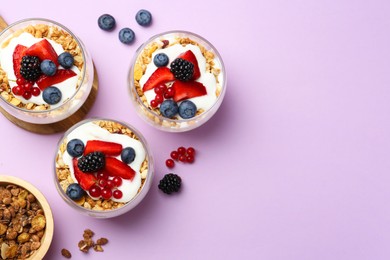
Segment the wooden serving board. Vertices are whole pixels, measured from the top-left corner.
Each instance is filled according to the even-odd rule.
[[[61,121],[53,123],[47,124],[35,124],[23,121],[15,117],[0,107],[0,112],[9,120],[16,125],[28,131],[41,134],[51,134],[65,131],[72,126],[83,119],[88,113],[92,107],[95,101],[98,91],[98,77],[97,72],[94,66],[94,78],[91,91],[87,99],[81,108],[69,117]],[[0,15],[0,31],[4,30],[8,25]]]

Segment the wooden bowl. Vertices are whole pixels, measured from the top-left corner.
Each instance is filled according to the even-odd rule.
[[[8,176],[0,175],[0,186],[6,186],[12,184],[20,187],[25,189],[32,194],[33,194],[43,210],[46,220],[46,225],[44,234],[41,240],[41,244],[40,248],[33,253],[28,259],[43,259],[49,248],[51,244],[53,236],[54,230],[54,222],[52,212],[50,207],[46,199],[40,191],[31,184],[21,179],[12,176]]]

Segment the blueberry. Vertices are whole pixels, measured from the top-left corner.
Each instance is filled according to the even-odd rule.
[[[44,101],[49,104],[52,105],[56,104],[60,101],[62,97],[62,93],[61,92],[57,87],[51,86],[47,88],[43,91],[43,92],[42,96]]]
[[[135,158],[136,154],[134,149],[131,147],[127,147],[123,149],[121,153],[121,159],[124,163],[129,164],[133,162]]]
[[[159,53],[155,55],[153,61],[156,66],[159,67],[167,66],[169,61],[169,59],[167,55],[163,53]]]
[[[197,109],[196,105],[191,101],[188,100],[184,100],[179,106],[179,115],[184,119],[188,119],[194,117],[196,113]]]
[[[138,11],[135,17],[136,20],[138,24],[142,26],[146,26],[150,25],[150,24],[152,20],[152,16],[150,12],[146,10],[142,9]]]
[[[66,193],[69,198],[73,200],[78,200],[82,198],[85,194],[85,192],[78,183],[71,183],[67,188]]]
[[[50,60],[46,59],[47,60],[43,60],[40,65],[40,70],[41,68],[42,73],[48,76],[54,76],[57,70],[57,65],[56,67],[55,63]]]
[[[82,155],[84,151],[84,143],[79,139],[73,139],[67,143],[67,150],[68,154],[72,156],[73,157],[78,157]]]
[[[161,114],[165,117],[170,118],[174,117],[178,112],[178,107],[177,103],[172,100],[164,100],[160,106],[160,110]]]
[[[135,36],[134,31],[129,28],[124,28],[119,31],[119,39],[122,43],[127,44],[129,44],[133,42],[135,38]]]
[[[73,66],[74,62],[74,57],[68,52],[62,52],[58,57],[58,61],[61,66],[66,69],[69,69]]]
[[[109,31],[113,30],[115,28],[116,22],[114,17],[108,14],[102,14],[98,19],[98,25],[102,30]]]

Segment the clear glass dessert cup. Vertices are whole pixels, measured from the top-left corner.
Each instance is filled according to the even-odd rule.
[[[146,196],[150,188],[154,174],[153,159],[148,143],[138,130],[137,130],[132,126],[126,123],[110,119],[98,118],[90,118],[79,122],[66,131],[63,136],[59,141],[55,154],[54,163],[54,180],[58,193],[69,206],[79,212],[85,215],[96,218],[112,218],[126,213],[136,207]],[[60,183],[61,181],[59,177],[61,173],[60,170],[64,168],[61,164],[62,157],[59,157],[61,147],[64,147],[64,142],[70,142],[67,138],[74,130],[83,125],[91,122],[95,123],[103,121],[119,124],[125,128],[130,130],[141,143],[145,152],[145,161],[147,161],[147,171],[146,178],[142,180],[141,186],[138,190],[137,194],[129,201],[122,206],[114,209],[97,210],[92,208],[87,208],[73,200],[66,194],[66,192]]]
[[[83,64],[78,81],[78,87],[72,96],[57,107],[45,110],[37,109],[29,109],[12,104],[12,100],[13,96],[11,91],[9,90],[7,95],[4,90],[0,96],[0,107],[9,114],[17,119],[28,123],[37,124],[45,124],[56,123],[69,117],[75,113],[86,101],[91,91],[94,78],[94,72],[93,63],[90,55],[81,40],[66,27],[54,21],[40,18],[31,18],[16,22],[10,25],[0,33],[0,46],[2,46],[4,42],[14,36],[15,32],[26,29],[30,26],[34,26],[42,24],[51,27],[55,27],[69,34],[75,40],[81,51]]]
[[[202,37],[191,32],[178,30],[176,31],[170,31],[158,34],[152,37],[140,46],[137,50],[135,55],[132,60],[128,75],[128,86],[132,102],[136,109],[138,115],[151,125],[161,130],[171,132],[185,132],[197,128],[205,123],[216,113],[224,98],[226,92],[227,80],[226,71],[221,56],[213,45],[208,41]],[[214,54],[214,62],[220,71],[219,75],[217,76],[219,87],[219,91],[216,99],[213,105],[208,108],[207,110],[195,115],[194,117],[187,119],[177,118],[169,118],[162,116],[160,112],[150,106],[145,100],[142,89],[136,84],[139,83],[135,78],[137,64],[142,58],[143,52],[153,44],[154,42],[175,38],[189,39],[195,42],[205,50]],[[147,64],[153,63],[152,57],[145,58],[149,63]]]

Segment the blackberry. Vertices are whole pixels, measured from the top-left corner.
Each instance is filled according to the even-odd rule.
[[[90,172],[88,173],[96,172],[103,168],[105,165],[105,157],[103,153],[101,152],[92,152],[82,157],[78,160],[78,168],[83,172]]]
[[[36,56],[31,56],[27,55],[22,57],[20,72],[21,76],[25,79],[31,81],[36,81],[39,77],[41,74],[40,63],[41,63],[40,59]]]
[[[174,192],[178,192],[180,190],[181,184],[181,180],[180,176],[177,175],[172,173],[168,173],[170,174],[166,174],[160,181],[158,187],[161,190],[165,193],[168,194],[170,194]]]
[[[176,79],[183,81],[188,81],[191,79],[192,79],[194,72],[194,67],[193,63],[190,62],[181,58],[176,58],[171,64],[171,68],[170,70],[174,75]]]

